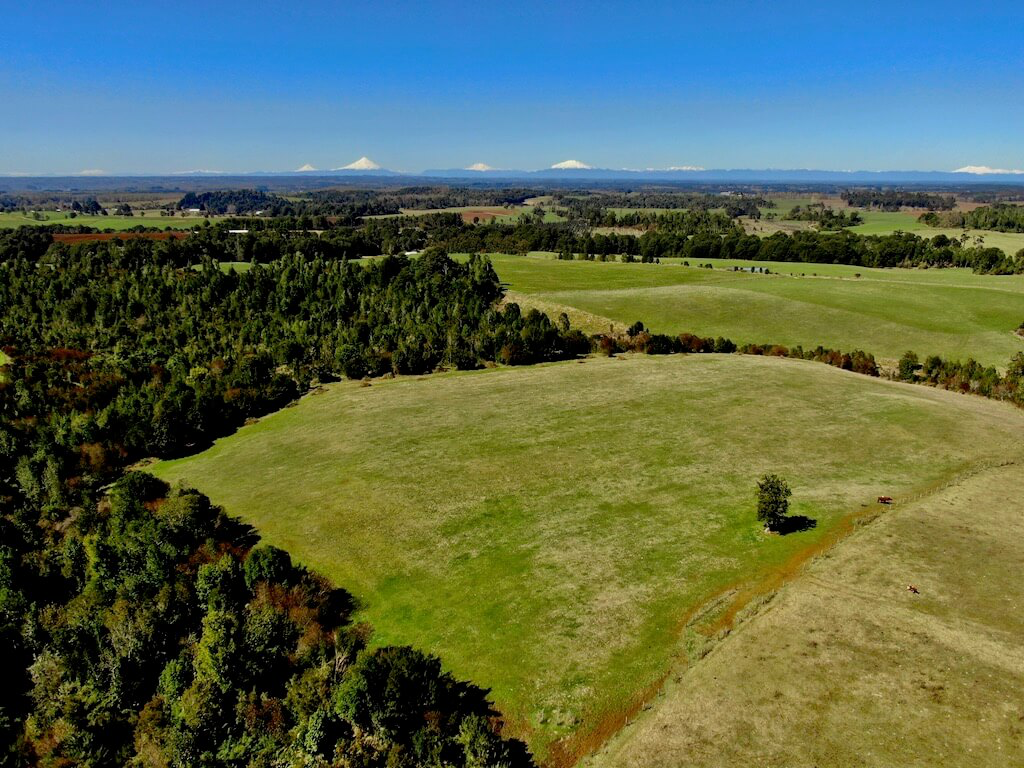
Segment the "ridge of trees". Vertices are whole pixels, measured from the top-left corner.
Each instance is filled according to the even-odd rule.
[[[657,355],[675,354],[732,353],[760,356],[782,357],[820,362],[845,370],[874,377],[882,377],[882,371],[873,354],[860,350],[847,352],[818,345],[812,349],[805,349],[801,346],[749,343],[739,345],[725,337],[703,337],[685,332],[674,336],[649,332],[639,320],[621,334],[598,334],[591,339],[594,351],[607,355],[629,352]],[[1000,373],[996,367],[983,365],[971,358],[965,361],[947,360],[935,355],[928,356],[922,364],[912,350],[901,357],[895,370],[888,374],[890,378],[1008,402],[1019,407],[1024,407],[1024,352],[1018,353],[1010,360],[1005,373]]]

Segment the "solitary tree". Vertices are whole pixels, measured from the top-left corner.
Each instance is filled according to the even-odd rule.
[[[787,514],[789,504],[788,499],[791,495],[791,490],[785,480],[774,474],[766,474],[758,484],[757,493],[757,520],[764,522],[768,529],[777,529]]]
[[[898,362],[898,376],[901,380],[908,381],[914,381],[917,377],[917,371],[921,369],[918,356],[914,351],[908,351],[902,356]]]

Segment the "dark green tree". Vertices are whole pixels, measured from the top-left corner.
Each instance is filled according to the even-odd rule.
[[[916,353],[912,351],[907,351],[900,359],[898,363],[898,377],[904,381],[914,381],[917,376],[917,371],[922,368]]]
[[[757,486],[757,519],[765,523],[766,528],[777,531],[788,512],[789,500],[792,492],[787,482],[776,474],[766,474]]]

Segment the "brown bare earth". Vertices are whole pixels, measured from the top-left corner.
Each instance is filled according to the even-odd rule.
[[[461,212],[462,219],[466,223],[473,223],[475,218],[480,222],[486,222],[498,218],[511,218],[518,213],[502,209],[486,208],[465,210]]]
[[[1024,472],[1019,458],[1016,463],[990,467],[915,501],[895,507],[865,525],[807,567],[792,584],[752,602],[746,619],[702,660],[677,668],[650,706],[587,764],[605,766],[979,766],[1024,765],[1024,554]]]
[[[71,244],[89,241],[106,241],[116,239],[126,240],[139,238],[156,240],[179,239],[187,237],[190,233],[177,231],[173,232],[127,232],[105,233],[55,233],[53,237],[54,241]]]

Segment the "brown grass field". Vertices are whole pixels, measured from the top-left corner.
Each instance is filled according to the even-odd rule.
[[[1024,765],[1024,552],[1024,466],[1018,455],[1016,463],[990,467],[880,515],[810,564],[792,583],[751,603],[746,620],[699,662],[679,665],[643,712],[587,764],[596,767],[724,766],[999,766]]]

